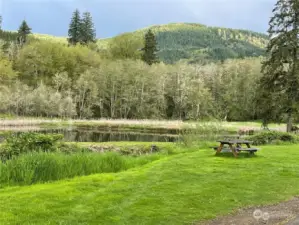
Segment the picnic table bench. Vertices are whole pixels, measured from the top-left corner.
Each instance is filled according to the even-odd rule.
[[[249,145],[253,142],[245,140],[243,140],[237,139],[239,140],[223,140],[217,141],[221,143],[220,144],[220,145],[212,148],[217,151],[216,154],[218,154],[221,152],[232,152],[235,157],[237,157],[240,152],[243,151],[250,152],[248,153],[253,154],[259,150],[258,148],[254,148]],[[224,148],[225,144],[226,145],[230,146],[228,148]],[[246,145],[246,147],[242,147],[242,145]]]

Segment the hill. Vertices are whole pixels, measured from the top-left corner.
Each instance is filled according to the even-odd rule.
[[[166,63],[174,63],[181,60],[193,63],[220,60],[224,60],[230,58],[239,58],[260,56],[264,55],[264,50],[268,40],[267,35],[255,32],[244,30],[240,30],[225,28],[211,27],[200,24],[188,23],[170,23],[172,24],[160,25],[156,25],[138,30],[133,32],[125,33],[141,43],[145,33],[148,29],[152,29],[156,35],[159,49],[159,58]],[[32,37],[38,39],[62,43],[66,43],[66,37],[57,37],[49,35],[39,34],[33,34]],[[120,36],[110,38],[100,39],[97,42],[100,51],[107,49],[109,42]],[[16,33],[1,31],[0,34],[0,39],[11,40],[16,37]]]
[[[159,56],[161,60],[167,63],[173,63],[181,60],[185,60],[191,63],[214,60],[224,60],[230,58],[239,58],[260,56],[264,54],[264,49],[268,41],[267,35],[250,31],[215,27],[209,27],[201,24],[187,23],[171,23],[173,24],[161,25],[157,25],[145,28],[129,33],[133,37],[142,39],[145,33],[148,29],[152,29],[156,35],[159,49]],[[100,48],[106,48],[109,41],[114,39],[116,37],[108,39],[98,40],[98,44]]]

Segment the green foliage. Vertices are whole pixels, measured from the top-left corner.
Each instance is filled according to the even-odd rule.
[[[267,47],[267,52],[268,56],[264,62],[262,68],[263,76],[261,80],[261,89],[264,89],[265,95],[269,96],[267,99],[269,103],[262,107],[265,120],[275,119],[282,114],[287,113],[288,115],[288,120],[287,131],[291,131],[293,115],[298,109],[296,102],[299,100],[299,91],[298,60],[299,42],[298,38],[299,32],[299,25],[298,16],[299,6],[298,1],[290,1],[278,0],[273,11],[274,16],[270,19],[269,26],[269,33],[270,41]],[[278,108],[270,113],[269,106],[276,104]]]
[[[82,19],[78,9],[76,9],[73,14],[69,27],[68,34],[69,38],[68,39],[69,44],[74,45],[80,43],[84,45],[86,45],[89,43],[95,42],[96,34],[91,14],[88,12],[84,12],[82,16]]]
[[[268,39],[266,35],[244,30],[238,30],[205,26],[200,24],[180,23],[173,24],[170,24],[150,27],[127,34],[128,35],[135,39],[143,40],[146,33],[149,29],[152,30],[157,40],[159,52],[157,53],[160,61],[172,64],[182,60],[191,63],[206,63],[218,60],[224,60],[230,58],[240,58],[261,56],[265,54],[265,50],[264,49],[268,42]],[[98,41],[99,48],[106,49],[109,39],[102,39]],[[111,41],[117,37],[110,39]]]
[[[18,156],[22,154],[33,152],[52,152],[57,151],[57,147],[56,143],[62,139],[64,137],[61,135],[48,135],[36,133],[23,133],[19,134],[13,134],[9,136],[5,139],[5,141],[0,147],[0,159],[5,161],[10,159],[13,157]]]
[[[52,153],[48,152],[31,152],[11,159],[2,164],[0,161],[0,187],[6,186],[23,185],[28,185],[71,178],[78,176],[84,176],[97,173],[114,173],[118,172],[149,163],[162,157],[159,155],[151,155],[135,157],[127,156],[122,156],[117,153],[91,153],[86,149],[73,145],[59,145],[59,152]]]
[[[7,113],[12,115],[57,117],[68,118],[77,116],[81,118],[115,118],[138,119],[186,119],[193,120],[214,118],[232,120],[256,120],[259,106],[255,96],[260,92],[257,83],[260,77],[260,59],[228,60],[222,63],[210,64],[204,66],[183,64],[167,65],[161,63],[150,66],[139,60],[103,60],[94,52],[86,47],[79,46],[71,47],[61,46],[56,43],[37,42],[26,45],[21,51],[15,66],[19,71],[19,78],[22,82],[16,82],[0,87],[0,113]],[[53,53],[47,56],[47,49]],[[39,70],[35,71],[35,64],[38,65]],[[31,75],[37,71],[37,76]],[[89,61],[88,54],[92,55]]]
[[[69,27],[68,34],[69,38],[68,39],[69,44],[74,45],[75,45],[81,41],[81,20],[80,13],[78,9],[76,9],[73,14]]]
[[[8,43],[1,54],[0,67],[3,72],[0,76],[1,85],[0,90],[0,113],[18,116],[35,116],[70,118],[104,118],[146,119],[181,119],[198,120],[214,118],[224,120],[256,120],[262,116],[257,95],[261,92],[257,84],[261,76],[260,69],[261,58],[230,59],[220,62],[208,63],[223,51],[217,51],[216,55],[210,57],[211,48],[206,46],[214,42],[198,42],[194,40],[169,40],[163,44],[167,47],[160,48],[159,55],[178,49],[171,44],[178,41],[182,55],[178,57],[174,54],[169,54],[177,61],[181,56],[185,58],[185,62],[180,62],[173,65],[167,65],[163,63],[156,63],[150,66],[140,60],[142,52],[142,41],[148,29],[133,33],[127,33],[105,41],[105,49],[101,49],[91,43],[83,46],[79,44],[69,46],[65,43],[45,38],[38,39],[38,35],[22,46],[14,42]],[[233,43],[239,47],[249,43],[259,48],[263,45],[262,36],[250,32],[211,28],[200,25],[190,24],[173,24],[168,26],[152,27],[152,32],[157,38],[159,44],[159,35],[165,32],[175,35],[179,32],[188,33],[183,39],[198,32],[205,37],[205,33],[221,36],[221,40],[215,48],[222,49],[221,45],[222,41]],[[184,46],[194,42],[193,50],[185,54]],[[193,64],[188,63],[191,56]],[[226,58],[222,56],[218,60]]]
[[[24,46],[21,50],[17,59],[15,62],[15,66],[16,70],[20,71],[20,79],[23,80],[30,85],[36,86],[41,80],[46,84],[51,83],[51,79],[58,73],[68,72],[67,73],[70,79],[76,79],[82,73],[87,69],[91,67],[98,67],[101,59],[97,52],[94,51],[85,46],[78,45],[73,47],[67,47],[66,45],[62,45],[58,43],[42,41],[37,41]]]
[[[87,44],[93,42],[95,42],[96,37],[96,33],[92,19],[92,17],[90,13],[88,12],[84,12],[83,15],[81,22],[80,28],[81,38],[81,43],[83,44]]]
[[[185,146],[189,147],[196,146],[202,146],[204,142],[212,141],[216,141],[217,138],[224,130],[220,123],[214,122],[210,122],[205,123],[199,123],[195,124],[195,126],[190,129],[190,127],[182,130],[180,136],[180,143]]]
[[[97,173],[119,172],[119,171],[127,169],[126,159],[115,153],[104,154],[88,153],[76,153],[69,155],[67,155],[60,153],[51,154],[47,153],[30,153],[8,161],[4,164],[0,164],[1,177],[0,180],[0,185],[28,185],[36,183],[46,182],[81,176]]]
[[[57,144],[57,150],[62,153],[66,154],[83,153],[88,153],[89,151],[89,153],[92,151],[88,148],[79,146],[78,144],[73,144],[61,142],[60,142],[58,143]]]
[[[278,141],[284,142],[295,143],[299,142],[299,139],[297,135],[289,133],[272,131],[270,132],[262,132],[253,136],[251,136],[250,135],[249,140],[253,141],[253,144],[256,145],[263,145],[268,144],[275,143]]]
[[[133,36],[128,33],[126,33],[118,36],[110,40],[108,44],[108,50],[107,48],[108,53],[108,57],[112,59],[140,59],[141,57],[140,49],[142,48],[142,41],[139,39]]]
[[[154,34],[151,29],[145,34],[144,43],[143,53],[142,56],[142,60],[145,62],[149,65],[151,65],[158,62],[157,51],[158,51],[157,47],[157,43],[156,38]]]
[[[205,223],[214,218],[230,214],[241,208],[249,208],[254,206],[269,205],[291,199],[299,194],[298,169],[299,145],[289,146],[263,146],[262,150],[254,157],[246,158],[241,154],[238,160],[224,156],[215,157],[212,149],[204,149],[168,157],[135,169],[115,174],[98,174],[50,183],[21,187],[13,187],[0,190],[0,223],[5,224],[99,224],[100,217],[100,223],[105,225],[138,224],[150,225],[155,224],[169,224],[176,225]]]
[[[13,32],[0,30],[0,39],[6,41],[4,42],[9,42],[16,41],[18,37],[18,33],[17,32]]]
[[[15,77],[16,79],[17,74],[13,69],[13,67],[12,62],[5,58],[1,58],[0,56],[0,84],[9,84]]]
[[[27,38],[30,33],[31,35],[31,28],[30,28],[25,20],[23,20],[18,30],[18,39],[19,43],[22,43],[23,44],[27,42]]]

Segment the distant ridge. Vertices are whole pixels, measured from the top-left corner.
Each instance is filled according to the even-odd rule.
[[[154,25],[131,32],[125,33],[132,36],[132,38],[142,39],[145,33],[148,29],[152,29],[156,35],[158,43],[159,53],[158,53],[160,60],[166,63],[174,63],[180,61],[185,61],[189,63],[203,63],[212,61],[223,60],[232,58],[256,57],[265,55],[265,48],[268,42],[268,36],[265,34],[246,30],[217,27],[211,27],[197,23],[168,23],[170,24]],[[67,43],[67,37],[59,37],[43,34],[32,34],[33,38],[62,43]],[[2,31],[0,33],[0,38],[6,40],[14,40],[16,37],[16,32]],[[107,49],[108,43],[116,37],[108,38],[98,39],[97,43],[100,49]]]

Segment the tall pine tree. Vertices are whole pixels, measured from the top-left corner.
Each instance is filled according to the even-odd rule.
[[[27,42],[27,37],[30,33],[31,35],[31,28],[30,28],[25,20],[23,20],[18,30],[18,40],[20,44],[23,44]]]
[[[157,51],[158,51],[156,38],[154,34],[151,29],[145,34],[145,41],[143,50],[142,59],[145,62],[150,65],[154,64],[155,63],[159,62],[157,55]]]
[[[80,42],[81,42],[82,37],[81,36],[81,20],[80,13],[78,9],[77,8],[73,14],[70,25],[69,24],[68,36],[69,36],[68,40],[69,44],[74,45],[75,45]]]
[[[271,96],[267,105],[271,107],[271,102],[277,106],[276,109],[280,109],[275,112],[281,115],[286,113],[287,117],[287,131],[290,132],[292,128],[292,122],[294,114],[297,110],[296,103],[299,99],[299,76],[298,72],[299,34],[299,0],[278,0],[273,11],[273,16],[270,20],[269,25],[270,27],[268,31],[269,32],[270,40],[267,49],[268,56],[264,63],[262,68],[263,76],[261,80],[261,90]],[[261,105],[261,107],[265,107],[266,111],[270,108]]]
[[[80,32],[81,34],[81,43],[83,44],[87,44],[91,42],[95,42],[96,40],[96,33],[92,19],[92,17],[90,13],[88,12],[84,12],[83,15],[81,22]]]

